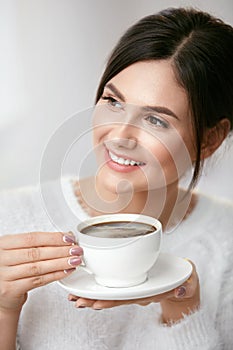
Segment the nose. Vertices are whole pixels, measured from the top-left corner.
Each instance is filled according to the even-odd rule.
[[[135,127],[129,124],[120,124],[114,126],[109,135],[109,140],[116,148],[120,148],[133,149],[137,146],[137,131]]]

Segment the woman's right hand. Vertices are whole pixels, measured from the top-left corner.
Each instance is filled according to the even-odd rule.
[[[20,311],[27,298],[27,292],[33,289],[61,279],[76,269],[74,268],[82,262],[80,257],[83,253],[82,248],[75,244],[75,239],[73,235],[69,233],[65,234],[60,232],[32,232],[12,235],[7,235],[0,237],[0,310],[4,310]]]

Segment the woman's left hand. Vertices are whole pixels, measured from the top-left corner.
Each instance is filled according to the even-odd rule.
[[[188,280],[178,287],[170,291],[157,295],[144,298],[129,300],[97,300],[84,298],[69,294],[69,300],[75,302],[75,307],[80,308],[89,307],[96,310],[100,310],[113,307],[122,305],[137,304],[143,306],[145,306],[151,303],[156,303],[160,302],[162,309],[162,321],[165,323],[172,323],[177,321],[181,319],[185,315],[189,314],[195,311],[199,308],[200,304],[200,289],[198,276],[196,270],[195,266],[191,261],[193,268],[192,273]]]

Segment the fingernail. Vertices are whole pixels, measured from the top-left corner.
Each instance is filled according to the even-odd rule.
[[[180,287],[176,289],[176,297],[179,298],[184,297],[186,293],[186,287],[184,286],[180,286]]]
[[[69,254],[71,255],[75,255],[75,256],[79,255],[83,255],[83,249],[80,247],[73,247],[69,250]]]
[[[80,258],[76,257],[72,257],[74,258],[69,258],[68,260],[68,264],[72,266],[76,266],[80,264],[82,263],[80,262],[82,262]]]
[[[66,243],[75,243],[75,237],[68,235],[64,235],[63,237],[63,241]]]
[[[66,274],[68,274],[76,270],[75,268],[70,268],[72,269],[65,269],[64,272]]]

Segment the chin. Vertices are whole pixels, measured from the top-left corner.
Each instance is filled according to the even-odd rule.
[[[101,189],[102,189],[106,191],[114,196],[124,195],[125,199],[126,199],[130,200],[135,192],[145,191],[149,190],[148,189],[147,185],[143,184],[143,185],[138,182],[138,180],[136,181],[132,181],[131,179],[123,177],[119,179],[119,176],[115,176],[111,174],[106,174],[104,177],[102,173],[101,175],[97,176],[97,177],[98,188],[101,196]]]
[[[105,190],[115,195],[117,195],[125,193],[132,193],[134,187],[132,183],[128,180],[124,178],[120,178],[111,174],[107,173],[105,175],[103,171],[102,170],[101,174],[97,174],[97,180],[98,188],[101,192],[101,189]]]

